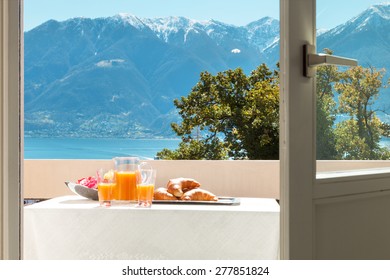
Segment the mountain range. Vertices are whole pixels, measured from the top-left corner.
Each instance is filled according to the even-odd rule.
[[[214,73],[240,67],[248,74],[260,64],[265,63],[271,68],[275,68],[279,58],[279,21],[267,17],[243,26],[236,26],[213,20],[198,21],[182,17],[172,17],[148,19],[126,14],[121,14],[106,18],[74,18],[61,22],[50,20],[24,34],[25,88],[25,135],[39,137],[112,137],[149,138],[174,136],[169,123],[180,120],[172,102],[176,98],[188,95],[192,87],[199,81],[199,74],[203,71]],[[329,48],[337,55],[357,58],[360,64],[390,69],[390,5],[377,5],[371,7],[346,23],[317,35],[318,49]],[[390,105],[390,98],[381,95],[381,103]]]

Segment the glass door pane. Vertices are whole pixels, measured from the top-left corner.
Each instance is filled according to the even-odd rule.
[[[333,66],[322,66],[317,68],[316,94],[317,124],[316,128],[317,150],[317,172],[390,167],[390,141],[389,137],[390,130],[390,89],[387,88],[390,68],[390,52],[388,46],[390,42],[390,20],[390,4],[376,4],[377,1],[361,1],[352,5],[347,1],[333,1],[317,0],[317,52],[325,53],[357,59],[359,66],[350,68]]]

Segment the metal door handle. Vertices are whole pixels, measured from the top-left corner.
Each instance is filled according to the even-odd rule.
[[[330,65],[351,66],[357,66],[358,64],[357,60],[355,59],[346,58],[337,56],[320,53],[321,54],[315,54],[315,46],[307,44],[303,46],[304,52],[304,68],[303,66],[304,71],[303,75],[306,77],[311,78],[315,76],[315,67],[322,65]]]

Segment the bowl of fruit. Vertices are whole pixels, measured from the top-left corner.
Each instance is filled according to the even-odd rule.
[[[68,188],[74,193],[80,196],[93,200],[98,200],[97,179],[94,177],[87,177],[79,179],[75,182],[71,182],[67,181],[65,183]]]

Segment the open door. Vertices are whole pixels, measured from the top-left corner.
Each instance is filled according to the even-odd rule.
[[[316,0],[281,0],[281,122],[281,140],[280,144],[281,166],[281,259],[390,259],[390,222],[387,216],[390,211],[390,169],[371,169],[339,172],[317,173],[316,146],[316,87],[315,75],[307,73],[315,71],[315,64],[328,63],[354,65],[354,60],[330,57],[326,59],[316,56]]]

